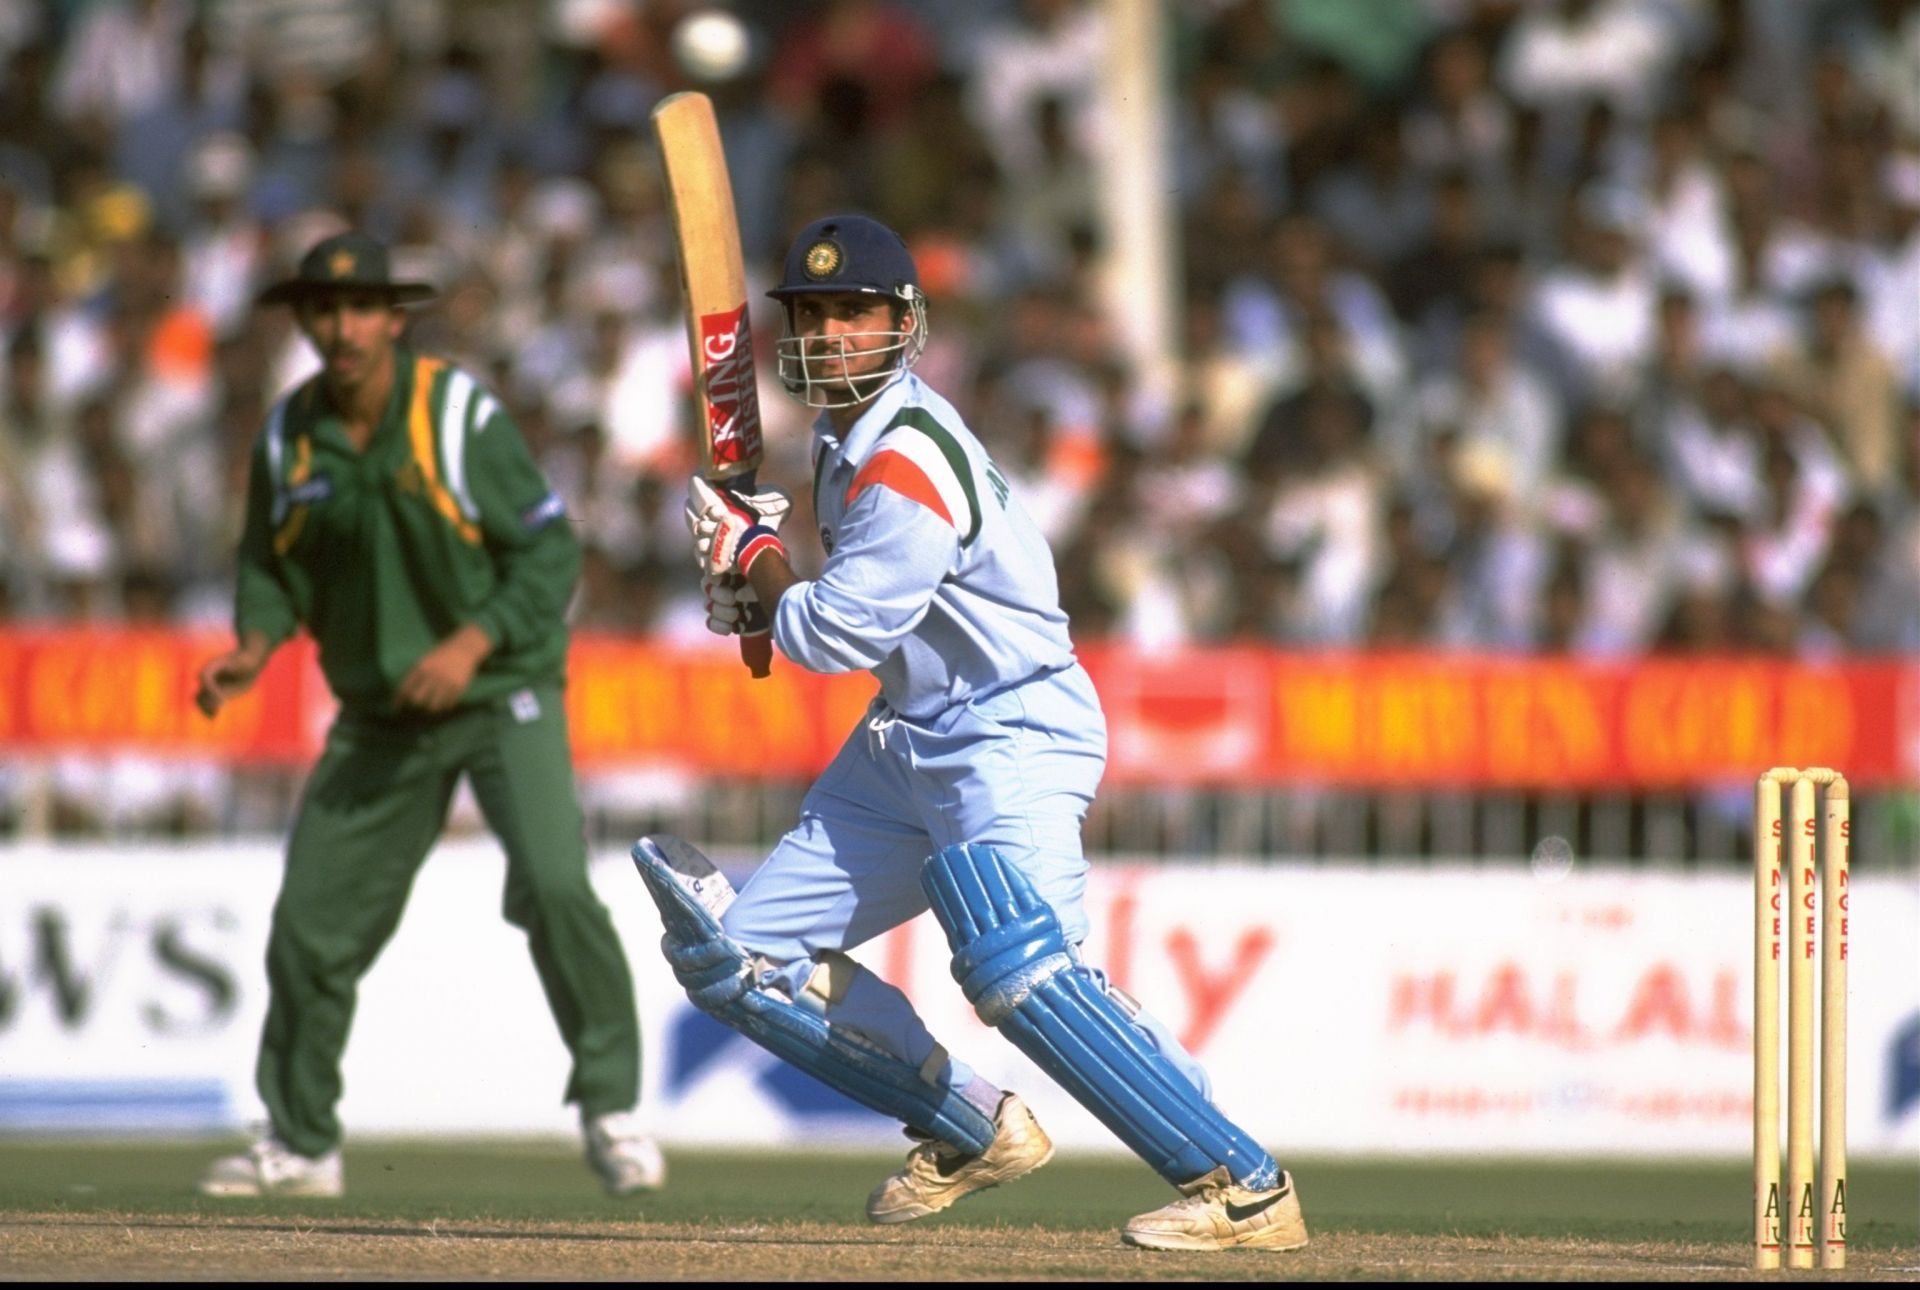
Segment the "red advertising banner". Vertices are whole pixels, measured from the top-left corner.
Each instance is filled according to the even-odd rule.
[[[1107,644],[1082,651],[1102,696],[1109,724],[1111,783],[1248,784],[1304,781],[1361,786],[1578,789],[1675,787],[1746,780],[1773,765],[1833,766],[1861,785],[1920,784],[1920,659],[1875,658],[1815,665],[1764,659],[1644,659],[1617,663],[1449,654],[1297,654],[1250,647],[1146,654]],[[0,629],[0,751],[10,756],[127,750],[244,762],[299,763],[314,757],[333,708],[308,640],[280,650],[255,690],[207,722],[190,703],[198,668],[227,642],[222,634],[71,629]],[[740,777],[809,776],[824,768],[875,692],[867,675],[820,677],[779,661],[770,680],[752,680],[727,648],[585,634],[574,641],[568,699],[576,757],[583,768],[652,764]]]
[[[134,751],[240,762],[300,762],[315,755],[331,708],[310,641],[303,638],[280,650],[251,692],[224,706],[217,721],[205,720],[192,702],[201,665],[233,644],[227,633],[195,633],[157,629],[0,629],[0,753],[19,754]]]
[[[1110,776],[1130,780],[1165,778],[1204,782],[1309,781],[1367,786],[1666,787],[1745,780],[1775,765],[1835,767],[1860,784],[1920,783],[1920,659],[1864,659],[1821,665],[1743,658],[1646,658],[1617,663],[1452,654],[1299,654],[1257,650],[1214,650],[1148,658],[1113,650],[1087,651],[1110,723]]]

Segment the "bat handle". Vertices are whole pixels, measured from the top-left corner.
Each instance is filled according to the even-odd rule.
[[[740,654],[752,677],[762,679],[771,675],[772,639],[765,607],[756,604],[749,609],[740,642]],[[756,472],[749,471],[730,481],[732,487],[748,492],[754,489]],[[737,585],[745,585],[746,579],[736,573],[732,578]]]
[[[743,636],[740,641],[740,655],[755,679],[769,677],[772,651],[771,633],[764,632],[750,636]]]

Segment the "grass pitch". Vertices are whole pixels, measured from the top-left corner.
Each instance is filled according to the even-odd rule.
[[[971,1198],[946,1214],[903,1227],[875,1228],[861,1214],[866,1192],[900,1157],[770,1153],[674,1152],[665,1191],[623,1201],[602,1196],[576,1151],[550,1145],[353,1142],[347,1152],[348,1197],[340,1200],[205,1200],[191,1186],[219,1146],[140,1143],[0,1143],[0,1278],[287,1279],[305,1278],[936,1279],[1008,1278],[1221,1279],[1746,1279],[1748,1170],[1741,1164],[1655,1166],[1601,1162],[1414,1163],[1291,1158],[1314,1243],[1296,1254],[1169,1255],[1130,1250],[1118,1242],[1119,1225],[1172,1195],[1145,1167],[1124,1158],[1065,1157],[1016,1184]],[[1856,1165],[1852,1170],[1849,1279],[1920,1279],[1920,1165]]]

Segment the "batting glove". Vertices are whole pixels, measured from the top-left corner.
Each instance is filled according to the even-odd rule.
[[[772,549],[786,555],[777,530],[790,510],[791,500],[777,489],[746,496],[696,476],[691,482],[685,516],[695,541],[696,563],[704,575],[744,574],[755,558]]]
[[[693,482],[703,487],[690,487],[684,515],[689,529],[698,538],[701,524],[719,519],[714,503],[753,514],[754,520],[778,531],[791,512],[792,500],[786,492],[777,488],[765,489],[755,493],[744,493],[734,488],[696,477]]]
[[[758,635],[770,630],[770,624],[751,586],[734,578],[718,578],[708,575],[702,581],[707,613],[707,628],[717,635]]]

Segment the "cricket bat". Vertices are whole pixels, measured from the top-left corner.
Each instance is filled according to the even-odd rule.
[[[703,92],[680,92],[666,97],[652,110],[651,121],[665,174],[672,213],[691,359],[702,476],[750,493],[764,453],[743,264],[735,207],[712,102]],[[764,609],[755,605],[743,629],[740,654],[756,678],[769,675],[772,642]]]

